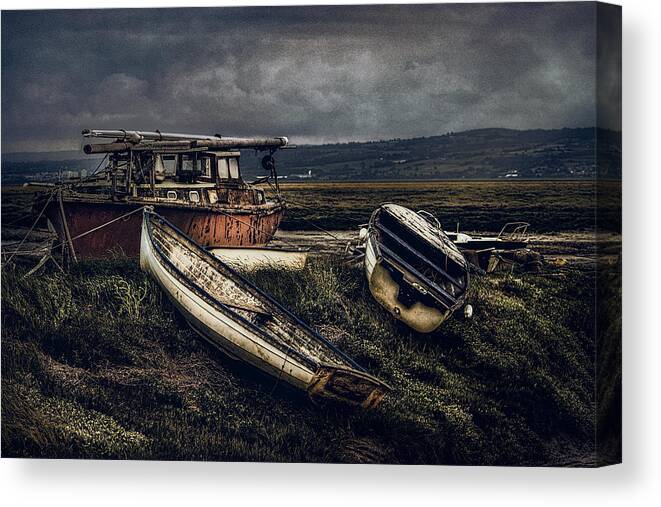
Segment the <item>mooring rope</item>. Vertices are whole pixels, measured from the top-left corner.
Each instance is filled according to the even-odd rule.
[[[328,235],[337,241],[343,241],[342,239],[333,234],[329,231],[323,228],[312,221],[306,218],[301,216],[300,218],[304,221],[308,223],[317,229]],[[284,198],[285,203],[291,203],[303,208],[312,210],[315,209],[311,206],[306,205],[298,201],[290,199],[289,197]],[[366,222],[350,217],[344,217],[348,220],[360,225],[364,224]],[[274,188],[273,184],[268,179],[267,182],[271,188],[279,196],[281,195],[280,191]]]
[[[317,229],[328,235],[337,241],[343,241],[343,240],[334,234],[318,225],[311,221],[303,217],[300,218]]]
[[[113,223],[123,219],[131,215],[140,211],[144,210],[147,206],[142,206],[102,224],[82,233],[75,236],[71,238],[71,242],[75,241],[75,240],[90,234]],[[53,246],[53,249],[59,248],[63,245],[69,241],[63,241]]]
[[[11,261],[24,243],[28,237],[33,231],[36,225],[41,218],[51,200],[56,192],[52,190],[44,206],[36,219],[28,231],[19,244],[16,249],[5,263],[0,268],[1,269]]]
[[[306,218],[301,216],[300,218],[314,227],[330,236],[339,241],[343,241],[340,238],[333,234],[329,231],[323,228],[312,221]],[[294,200],[288,198],[285,200],[303,208],[313,210],[314,208]],[[357,224],[361,225],[365,223],[365,221],[356,219],[348,216],[344,218]]]
[[[271,234],[267,231],[252,224],[243,221],[231,214],[227,212],[220,210],[213,210],[218,213],[226,216],[232,220],[237,221],[237,222],[255,230],[267,236]],[[294,242],[287,240],[283,238],[278,238],[285,243],[298,248],[300,246]]]
[[[288,360],[288,356],[289,355],[285,354],[283,364],[279,372],[275,382],[270,393],[270,396],[273,396],[274,393],[279,384],[285,367],[289,361]]]
[[[70,239],[71,243],[76,240],[92,233],[109,225],[125,218],[140,211],[144,210],[148,206],[142,206],[93,228],[75,236]],[[20,246],[30,233],[32,229],[31,229],[17,248],[3,266],[9,263],[16,254],[19,253]],[[52,251],[70,242],[66,240],[52,246],[50,249]],[[35,222],[37,222],[45,210],[45,206],[44,209]],[[32,253],[34,252],[22,251],[21,254],[28,253]],[[52,194],[49,199],[52,198]]]
[[[28,206],[21,207],[14,211],[16,213],[24,213],[13,220],[7,223],[3,221],[2,224],[3,228],[9,227],[26,219],[31,217],[32,213],[32,204],[26,205]],[[7,211],[7,214],[13,213],[11,211]]]

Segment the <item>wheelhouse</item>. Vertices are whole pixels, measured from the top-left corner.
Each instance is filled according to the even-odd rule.
[[[143,154],[138,162],[139,168],[148,167],[153,167],[156,182],[160,183],[166,180],[188,183],[201,182],[223,184],[237,184],[243,182],[240,169],[240,152],[236,151],[219,152],[207,151],[205,152],[181,153],[168,153],[156,152]],[[119,164],[124,157],[116,157]]]
[[[247,183],[242,179],[239,151],[225,151],[209,150],[189,151],[143,150],[145,151],[110,153],[107,171],[111,194],[114,199],[153,199],[173,204],[177,203],[195,205],[261,205],[267,202],[264,190]]]

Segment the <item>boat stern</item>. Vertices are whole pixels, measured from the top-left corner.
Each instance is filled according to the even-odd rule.
[[[323,364],[316,371],[307,388],[307,392],[312,399],[322,399],[336,401],[369,409],[376,408],[387,393],[391,390],[389,386],[367,373],[343,366]]]
[[[438,307],[426,305],[422,301],[422,295],[418,293],[422,288],[415,288],[412,284],[408,290],[418,297],[405,298],[400,295],[407,289],[403,285],[409,283],[403,279],[400,284],[392,278],[390,271],[380,262],[374,266],[368,280],[369,289],[374,298],[396,318],[419,333],[430,333],[437,329],[449,316],[450,311],[441,311]],[[403,300],[410,300],[407,305]]]

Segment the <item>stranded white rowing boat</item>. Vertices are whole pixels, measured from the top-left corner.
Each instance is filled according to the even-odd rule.
[[[229,266],[205,250],[164,218],[146,209],[143,216],[140,259],[141,268],[150,273],[190,324],[201,336],[233,357],[241,359],[270,374],[308,392],[311,398],[325,398],[370,408],[377,405],[390,388],[368,373],[340,350]]]
[[[442,230],[437,220],[427,212],[415,212],[397,204],[384,204],[372,214],[366,234],[366,246],[364,264],[370,290],[375,299],[398,319],[420,333],[431,333],[464,302],[469,285],[468,262]]]

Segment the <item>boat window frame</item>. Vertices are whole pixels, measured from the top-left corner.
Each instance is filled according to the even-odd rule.
[[[225,180],[229,179],[229,164],[228,157],[221,156],[216,158],[217,162],[216,165],[218,178],[221,180]],[[224,169],[221,169],[221,165],[224,165]]]
[[[225,154],[216,156],[216,175],[218,181],[229,182],[238,182],[242,181],[240,168],[239,155],[231,155]]]
[[[178,164],[177,155],[175,154],[160,153],[159,155],[161,159],[163,166],[165,170],[165,176],[173,176],[177,174]]]
[[[200,158],[200,172],[202,177],[211,179],[212,177],[211,158],[208,156],[204,156]]]
[[[187,153],[183,153],[178,155],[180,172],[185,173],[195,174],[199,174],[199,170],[200,160],[197,154]]]
[[[241,176],[240,173],[239,162],[238,157],[227,157],[228,161],[229,171],[229,178],[235,180],[239,180]]]

